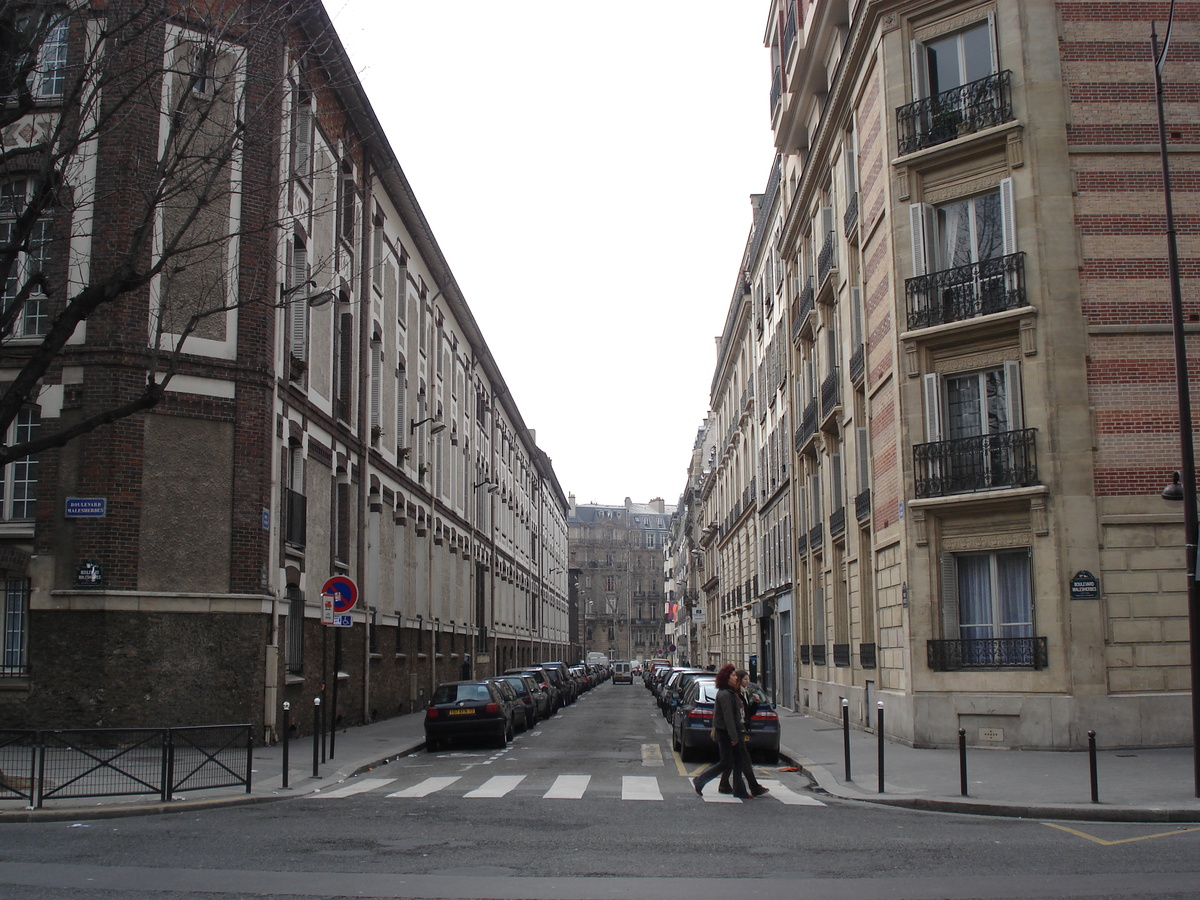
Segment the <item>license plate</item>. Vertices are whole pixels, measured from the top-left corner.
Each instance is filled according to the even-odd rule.
[[[464,708],[462,709],[452,709],[448,711],[448,715],[475,715],[476,710],[472,708]]]

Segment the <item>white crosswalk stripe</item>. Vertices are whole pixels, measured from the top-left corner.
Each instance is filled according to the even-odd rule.
[[[516,788],[527,777],[524,775],[496,776],[491,778],[478,788],[465,794],[464,797],[471,798],[496,798],[504,796]]]
[[[331,791],[318,793],[311,795],[314,799],[338,799],[365,792],[374,790],[392,783],[396,779],[364,779]]]
[[[388,794],[387,798],[413,798],[424,797],[441,790],[458,781],[461,776],[441,776],[427,778],[418,784],[403,790]]]
[[[588,775],[559,775],[550,789],[543,795],[543,799],[579,799],[583,797],[592,777]]]
[[[532,791],[543,791],[540,798],[551,800],[582,800],[589,795],[602,798],[614,798],[614,780],[579,774],[557,775],[547,789],[540,776],[520,775],[494,775],[480,782],[470,775],[431,776],[409,786],[384,794],[387,799],[418,799],[437,794],[467,798],[504,798],[525,784],[525,797]],[[664,790],[674,800],[695,796],[690,778],[622,775],[620,779],[620,800],[664,802]],[[777,779],[761,779],[761,783],[769,789],[769,793],[754,803],[768,803],[773,800],[788,806],[827,806],[823,802],[805,792],[792,789]],[[396,782],[397,778],[362,778],[327,791],[308,795],[312,799],[341,799],[383,789]],[[734,804],[745,802],[733,796],[719,793],[715,780],[706,785],[703,797],[704,802]]]
[[[651,776],[622,776],[622,800],[639,800],[662,801],[663,797],[659,789],[657,777]]]

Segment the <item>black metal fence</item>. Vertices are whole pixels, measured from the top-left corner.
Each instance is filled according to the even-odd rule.
[[[1038,670],[1046,668],[1048,664],[1047,638],[1038,636],[1031,637],[934,640],[927,641],[928,664],[933,671],[955,671],[963,669],[992,668],[1025,668]]]
[[[898,150],[901,155],[946,142],[1014,119],[1011,94],[1011,72],[1007,70],[897,108]]]
[[[988,434],[917,445],[913,448],[916,496],[922,498],[1034,485],[1038,483],[1035,437],[1037,429],[1022,429],[1014,431]]]
[[[251,792],[252,730],[251,724],[151,729],[8,730],[0,730],[0,798],[24,798],[32,808],[41,808],[46,799],[156,795],[165,803],[179,791],[244,786],[246,793]]]

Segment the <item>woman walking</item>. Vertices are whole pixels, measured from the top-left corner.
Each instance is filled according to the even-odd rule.
[[[735,749],[735,769],[740,769],[753,797],[758,797],[769,792],[768,788],[760,785],[754,773],[749,750],[752,711],[749,707],[746,692],[751,683],[748,671],[739,669],[735,672],[736,684],[736,694],[745,727],[743,739]],[[719,792],[727,794],[734,793],[729,783],[729,777],[727,773],[721,777]]]
[[[706,769],[693,779],[693,785],[698,795],[703,795],[703,786],[715,777],[731,774],[734,796],[744,800],[750,797],[743,782],[741,770],[736,763],[736,751],[743,741],[744,725],[744,713],[736,695],[737,679],[734,664],[727,664],[720,669],[716,676],[717,695],[714,706],[713,733],[720,755],[719,761]]]

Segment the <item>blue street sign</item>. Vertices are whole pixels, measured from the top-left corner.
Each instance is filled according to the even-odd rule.
[[[335,627],[352,627],[352,615],[336,615],[332,617],[332,625]]]
[[[106,516],[107,498],[66,497],[64,515],[69,518],[98,518]]]

